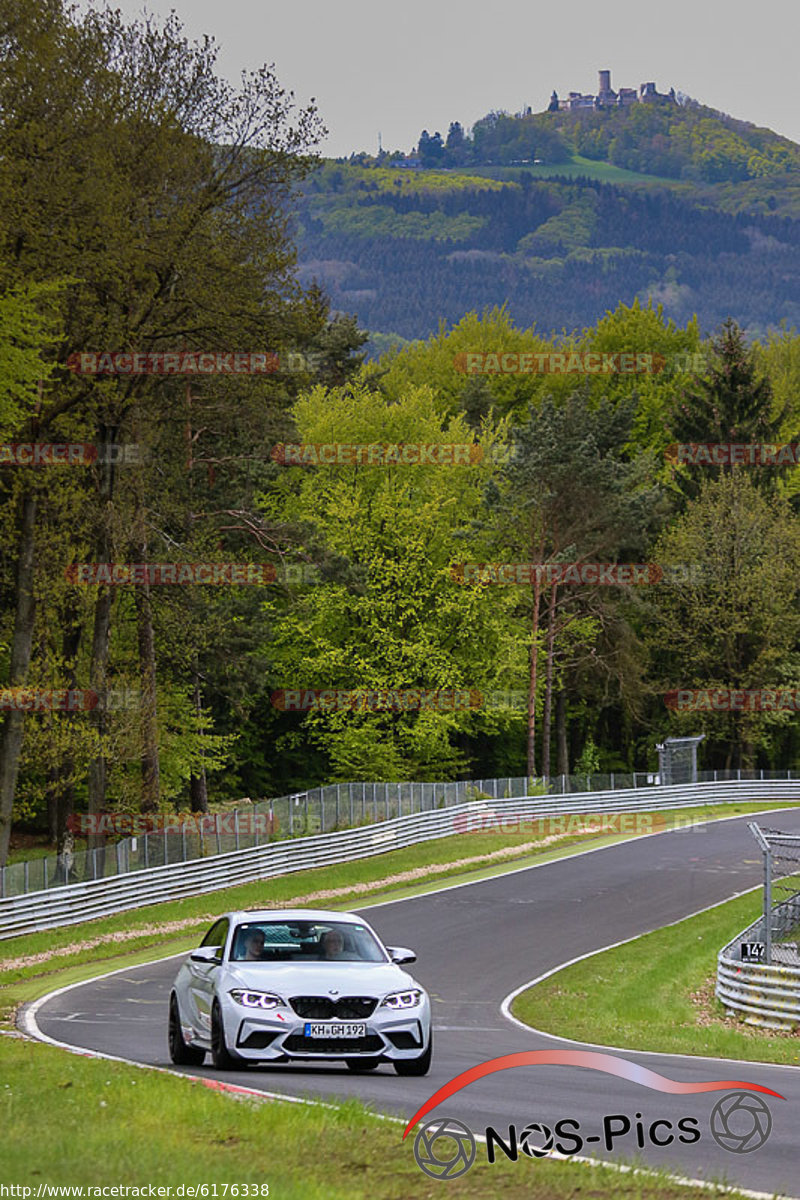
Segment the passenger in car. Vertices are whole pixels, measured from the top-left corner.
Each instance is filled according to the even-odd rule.
[[[337,960],[355,960],[357,956],[344,950],[344,939],[342,933],[338,930],[334,929],[326,932],[322,937],[320,941],[320,945],[322,950],[322,958],[326,960],[336,959]]]

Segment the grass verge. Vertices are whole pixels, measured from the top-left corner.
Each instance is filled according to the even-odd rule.
[[[379,1119],[358,1102],[321,1106],[230,1098],[189,1079],[102,1060],[88,1060],[42,1044],[2,1038],[0,1042],[0,1117],[3,1133],[1,1182],[37,1190],[39,1184],[101,1186],[165,1187],[206,1185],[206,1196],[222,1195],[223,1185],[238,1185],[238,1196],[267,1195],[284,1200],[393,1200],[438,1195],[439,1184],[422,1173],[414,1160],[412,1136],[402,1142],[402,1125]],[[469,1173],[446,1184],[447,1195],[462,1200],[490,1195],[515,1200],[547,1200],[579,1194],[669,1200],[697,1196],[696,1190],[675,1185],[666,1175],[633,1175],[578,1164],[527,1160],[486,1165],[483,1147]]]
[[[800,1034],[761,1030],[728,1016],[714,994],[717,952],[761,912],[762,892],[760,888],[742,897],[569,966],[521,993],[511,1005],[514,1016],[537,1029],[575,1040],[623,1048],[795,1065],[800,1065]]]

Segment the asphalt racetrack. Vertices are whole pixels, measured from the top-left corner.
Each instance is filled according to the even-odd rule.
[[[382,1112],[409,1120],[436,1090],[458,1074],[486,1060],[526,1050],[575,1050],[580,1045],[527,1030],[503,1015],[500,1006],[509,993],[560,964],[591,951],[665,925],[761,883],[762,860],[744,817],[639,839],[416,898],[370,906],[362,910],[386,943],[413,947],[419,960],[409,969],[431,993],[434,1019],[434,1061],[427,1078],[399,1078],[388,1064],[367,1075],[352,1075],[344,1067],[277,1065],[219,1074],[227,1081],[270,1092],[321,1098],[357,1096]],[[609,1053],[677,1081],[742,1080],[772,1088],[787,1099],[765,1097],[773,1121],[770,1136],[759,1149],[741,1154],[722,1148],[711,1136],[709,1120],[714,1105],[732,1089],[688,1095],[667,1094],[606,1073],[571,1065],[520,1066],[498,1072],[472,1083],[437,1107],[428,1117],[455,1117],[480,1136],[489,1125],[507,1140],[508,1127],[568,1120],[579,1123],[580,1155],[629,1161],[636,1157],[691,1178],[715,1178],[764,1193],[800,1196],[800,1072],[797,1068],[613,1050]],[[39,1003],[33,1019],[44,1037],[138,1062],[170,1067],[166,1036],[168,995],[181,958],[171,958],[78,985]],[[800,834],[800,809],[756,819]],[[701,1137],[690,1145],[677,1141],[677,1121],[695,1117]],[[622,1130],[626,1116],[632,1128],[605,1144],[604,1131]],[[669,1138],[669,1127],[655,1121],[671,1122],[675,1140],[662,1147],[653,1142]],[[800,1050],[800,1041],[786,1041],[787,1060]],[[644,1148],[637,1147],[636,1122],[642,1122]],[[709,975],[713,972],[717,946],[709,948]],[[208,1067],[186,1073],[215,1076]],[[412,1155],[413,1134],[405,1140]]]

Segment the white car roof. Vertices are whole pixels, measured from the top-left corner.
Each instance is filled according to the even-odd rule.
[[[295,909],[264,909],[242,910],[224,914],[235,922],[247,922],[263,920],[284,921],[301,920],[322,921],[339,921],[362,924],[369,924],[360,917],[351,913],[331,910],[299,908]]]

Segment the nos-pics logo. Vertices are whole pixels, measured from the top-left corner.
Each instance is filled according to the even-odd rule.
[[[476,1065],[444,1085],[422,1106],[407,1125],[403,1138],[429,1111],[473,1081],[498,1071],[521,1065],[571,1065],[601,1071],[663,1093],[685,1095],[723,1091],[728,1093],[716,1102],[707,1122],[713,1140],[726,1151],[738,1154],[750,1153],[764,1146],[772,1129],[771,1112],[759,1092],[785,1099],[781,1094],[760,1085],[734,1079],[681,1083],[619,1057],[599,1052],[575,1051],[532,1051],[504,1056]],[[619,1112],[603,1116],[597,1128],[583,1127],[575,1118],[562,1118],[550,1125],[535,1121],[520,1127],[512,1123],[503,1133],[488,1125],[484,1132],[487,1160],[491,1164],[501,1158],[517,1161],[522,1153],[530,1158],[546,1157],[554,1151],[563,1156],[574,1155],[597,1144],[609,1152],[618,1149],[633,1151],[650,1146],[662,1147],[676,1142],[689,1145],[699,1141],[703,1135],[699,1118],[693,1116],[645,1118],[640,1111],[631,1116]],[[441,1180],[455,1179],[467,1172],[475,1162],[478,1147],[474,1133],[462,1122],[452,1117],[438,1117],[424,1123],[417,1132],[413,1150],[418,1165],[428,1176]]]

